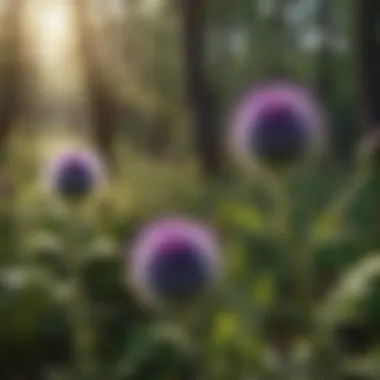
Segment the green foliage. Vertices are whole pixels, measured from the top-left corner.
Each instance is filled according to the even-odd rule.
[[[12,348],[22,343],[27,359],[37,364],[37,371],[68,371],[72,379],[73,328],[68,311],[73,305],[77,287],[70,274],[72,262],[77,262],[79,276],[89,309],[88,323],[95,332],[97,371],[110,379],[180,378],[200,371],[208,379],[231,379],[234,375],[276,373],[273,355],[284,350],[294,352],[303,333],[305,305],[294,287],[295,277],[303,278],[297,271],[310,271],[310,266],[294,266],[294,251],[307,234],[309,238],[309,251],[304,253],[313,257],[316,279],[314,291],[322,307],[346,270],[359,262],[376,248],[370,227],[372,223],[371,214],[364,211],[368,196],[364,190],[370,184],[364,181],[360,192],[347,199],[343,214],[336,212],[332,218],[320,211],[328,208],[332,197],[342,191],[342,182],[353,175],[351,170],[339,171],[332,169],[319,172],[300,173],[288,179],[284,191],[288,191],[291,207],[286,224],[285,236],[277,228],[282,208],[269,189],[254,188],[245,181],[226,187],[225,191],[214,194],[211,214],[205,214],[203,199],[207,194],[196,181],[191,188],[184,182],[174,208],[170,196],[158,196],[145,192],[138,181],[126,182],[130,196],[140,204],[149,203],[142,216],[131,201],[121,213],[118,192],[124,179],[117,179],[105,199],[91,199],[73,214],[61,203],[36,192],[25,197],[23,186],[16,191],[12,203],[23,207],[10,207],[22,223],[12,225],[12,235],[2,237],[8,241],[2,259],[0,305],[2,322],[0,336],[4,353],[17,357]],[[166,210],[205,216],[220,229],[225,253],[226,279],[217,297],[196,308],[196,321],[182,331],[181,320],[165,320],[140,306],[137,298],[128,288],[124,270],[127,244],[142,225]],[[323,312],[324,316],[334,315],[334,325],[349,321],[369,326],[375,334],[378,317],[378,280],[376,276],[362,296],[355,292],[355,301],[348,299],[348,308],[341,308],[334,302],[337,312]],[[151,189],[158,179],[148,173],[143,186]],[[169,193],[177,178],[168,176],[165,183]],[[315,222],[314,233],[309,236],[303,225]],[[2,214],[4,222],[11,223],[13,219],[8,211]],[[38,361],[34,356],[36,348],[41,353]],[[265,184],[258,176],[253,183]],[[160,168],[147,165],[152,172]],[[195,179],[188,168],[188,177]],[[132,167],[129,172],[132,179]]]

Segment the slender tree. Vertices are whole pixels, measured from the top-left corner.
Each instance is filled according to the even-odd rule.
[[[360,70],[359,74],[363,114],[363,124],[365,128],[364,132],[373,142],[373,148],[379,153],[379,142],[376,137],[380,131],[380,41],[378,32],[380,25],[380,2],[376,0],[357,0],[356,4],[357,26],[356,32],[357,36],[357,48],[359,68]],[[380,244],[380,169],[378,165],[373,165],[374,171],[370,184],[371,214],[371,233],[370,237],[373,241],[374,248],[378,249]],[[366,350],[371,345],[373,334],[373,330],[367,325],[356,327],[360,331],[364,331],[364,339],[350,338],[353,343],[351,348],[360,354],[362,350]]]
[[[360,80],[362,93],[363,107],[365,123],[369,129],[375,129],[380,128],[380,39],[379,41],[377,30],[380,25],[380,2],[376,0],[357,0],[357,35],[358,53],[360,72]]]
[[[118,116],[118,101],[110,88],[106,85],[105,80],[104,68],[102,65],[97,53],[97,47],[96,37],[90,23],[89,17],[90,11],[88,7],[88,3],[84,0],[74,0],[74,7],[76,24],[79,36],[80,44],[84,67],[86,85],[94,131],[94,135],[95,143],[106,159],[111,169],[114,167],[113,143]]]
[[[286,0],[277,0],[274,4],[274,8],[269,17],[268,22],[268,29],[270,36],[270,42],[271,46],[267,48],[267,62],[269,75],[281,78],[281,77],[285,77],[289,74],[287,64],[286,66],[285,54],[287,38],[286,40],[287,31],[285,19],[285,9],[287,4]]]
[[[316,71],[316,92],[320,98],[326,101],[332,98],[334,88],[333,60],[330,41],[331,37],[333,18],[333,3],[329,0],[319,0],[316,16],[316,22],[323,36],[321,46],[317,56]]]
[[[3,30],[2,41],[2,59],[0,63],[0,138],[1,150],[4,146],[5,142],[11,131],[13,121],[18,113],[20,105],[20,84],[21,62],[21,26],[22,4],[22,0],[12,0],[7,4],[4,16],[3,15],[4,22],[2,26]]]
[[[180,5],[180,10],[182,19],[183,35],[183,50],[184,70],[185,88],[187,101],[193,118],[193,126],[196,146],[201,163],[202,170],[206,177],[213,176],[220,170],[221,156],[221,139],[219,113],[218,98],[205,69],[206,64],[205,51],[206,9],[207,2],[203,0],[181,0]]]

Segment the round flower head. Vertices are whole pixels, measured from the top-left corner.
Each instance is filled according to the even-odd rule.
[[[195,221],[181,218],[169,218],[154,222],[142,231],[137,237],[131,249],[128,264],[129,276],[132,286],[139,296],[150,304],[158,302],[165,303],[175,302],[185,303],[195,300],[213,287],[220,274],[220,250],[214,233],[207,227]]]
[[[319,108],[315,99],[305,90],[299,87],[284,83],[275,83],[254,89],[245,96],[233,112],[229,130],[229,137],[230,149],[235,157],[245,164],[258,161],[272,167],[284,166],[297,161],[311,153],[315,153],[320,146],[322,141],[324,124],[322,112]]]
[[[44,178],[49,189],[68,199],[78,199],[90,194],[93,191],[100,186],[104,179],[104,168],[98,156],[92,151],[81,149],[73,149],[71,150],[65,150],[54,155],[49,161],[45,169]]]

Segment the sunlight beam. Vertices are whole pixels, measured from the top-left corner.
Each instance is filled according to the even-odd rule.
[[[42,23],[42,29],[43,33],[49,35],[53,35],[56,37],[60,37],[68,33],[69,22],[67,9],[60,6],[55,6],[43,12],[41,19]]]

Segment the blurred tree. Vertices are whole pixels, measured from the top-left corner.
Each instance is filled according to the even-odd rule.
[[[380,3],[375,0],[367,0],[363,1],[357,0],[357,39],[360,68],[360,75],[362,87],[361,89],[362,97],[362,105],[364,113],[364,120],[366,127],[371,129],[375,128],[379,128],[380,122],[380,48],[378,33],[380,9]]]
[[[119,114],[119,103],[113,92],[107,86],[104,80],[104,69],[97,53],[98,46],[95,33],[89,21],[89,16],[90,12],[87,1],[81,0],[74,0],[75,18],[80,41],[82,55],[85,68],[86,82],[91,115],[94,131],[94,137],[96,145],[105,158],[111,170],[114,168],[114,159],[113,144],[115,136],[116,126]]]
[[[364,113],[364,123],[369,134],[372,131],[378,131],[380,127],[380,43],[378,34],[380,19],[380,3],[374,0],[357,1],[357,10],[358,20],[357,25],[359,62],[360,64],[360,76],[362,87],[362,105]],[[376,167],[376,171],[372,180],[372,197],[374,204],[373,213],[374,239],[379,245],[380,207],[378,194],[380,190],[380,168]]]
[[[221,164],[221,134],[219,115],[218,95],[210,80],[209,76],[205,69],[205,61],[206,15],[206,2],[202,0],[181,0],[180,5],[181,14],[183,29],[183,52],[184,74],[186,97],[192,114],[195,142],[203,173],[206,177],[213,176],[219,171]]]
[[[3,29],[1,42],[2,46],[0,68],[0,150],[3,151],[5,141],[11,131],[12,124],[15,120],[20,109],[20,94],[21,84],[20,79],[22,70],[21,53],[21,33],[22,29],[21,24],[22,19],[23,3],[21,0],[14,0],[4,5],[5,9],[5,13],[3,17],[4,22],[2,26]]]
[[[321,0],[318,4],[318,8],[316,16],[316,22],[320,29],[322,39],[318,55],[317,54],[316,75],[316,91],[320,98],[324,100],[327,105],[329,100],[334,96],[335,83],[334,66],[334,59],[332,50],[333,30],[332,31],[333,23],[333,3],[328,0]]]
[[[270,46],[265,49],[268,55],[266,61],[268,74],[272,76],[285,76],[289,74],[285,64],[284,58],[287,40],[287,31],[285,19],[285,12],[287,1],[285,0],[272,1],[272,6],[268,13],[268,30],[270,37]]]

